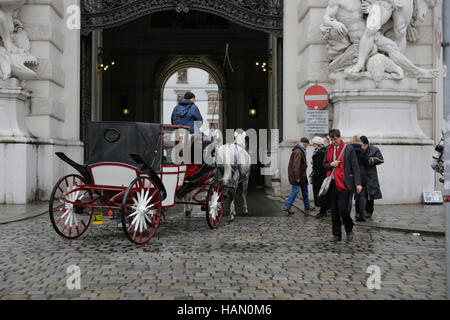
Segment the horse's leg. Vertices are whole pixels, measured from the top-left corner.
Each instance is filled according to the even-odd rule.
[[[236,215],[235,204],[236,189],[234,188],[230,193],[230,217],[229,221],[231,222],[235,220]]]
[[[247,202],[248,190],[249,181],[249,177],[247,174],[247,176],[243,182],[242,187],[243,206],[243,214],[246,215],[249,213]]]
[[[186,217],[190,217],[192,213],[192,206],[190,204],[186,204],[189,202],[191,202],[191,193],[188,193],[184,198],[184,202],[187,202],[184,205],[184,210]]]

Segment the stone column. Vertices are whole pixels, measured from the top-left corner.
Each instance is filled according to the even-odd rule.
[[[68,5],[79,4],[79,0],[52,1],[48,0],[28,0],[20,10],[18,18],[23,24],[30,43],[29,53],[39,61],[35,79],[20,82],[14,78],[21,75],[13,73],[7,83],[0,83],[0,102],[1,106],[0,135],[1,160],[0,165],[0,203],[24,204],[34,200],[48,200],[55,182],[64,175],[74,171],[55,157],[54,152],[65,152],[77,162],[82,162],[83,147],[79,139],[80,90],[79,79],[80,68],[79,37],[79,30],[72,30],[67,27],[65,21],[65,9]]]
[[[15,79],[0,82],[0,188],[0,204],[23,204],[28,202],[34,200],[36,191],[36,167],[37,163],[35,155],[37,146],[36,145],[37,140],[33,138],[25,125],[25,116],[29,111],[31,94],[20,86],[20,82]]]

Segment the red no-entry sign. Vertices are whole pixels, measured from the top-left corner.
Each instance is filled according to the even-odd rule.
[[[324,108],[328,105],[328,101],[329,99],[327,90],[324,87],[316,85],[311,87],[306,91],[304,99],[305,103],[308,107],[309,109],[314,110],[320,110]]]

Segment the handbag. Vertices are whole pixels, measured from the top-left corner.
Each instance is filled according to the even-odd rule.
[[[331,185],[332,180],[334,179],[334,174],[336,169],[335,167],[332,171],[332,174],[324,180],[321,186],[319,193],[319,198],[324,197],[328,192]],[[345,150],[347,146],[348,145],[345,145],[338,158],[337,161],[340,161]]]

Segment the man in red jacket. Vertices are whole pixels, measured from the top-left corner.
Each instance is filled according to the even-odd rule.
[[[340,130],[332,129],[329,134],[332,144],[327,148],[326,155],[324,159],[324,167],[327,172],[327,178],[331,175],[334,168],[334,177],[328,192],[332,217],[332,224],[333,238],[331,241],[334,243],[342,241],[342,223],[344,224],[348,242],[353,240],[353,228],[354,224],[351,217],[352,201],[352,197],[355,191],[359,194],[362,190],[361,181],[360,170],[357,157],[355,151],[352,146],[346,144],[342,141]]]

